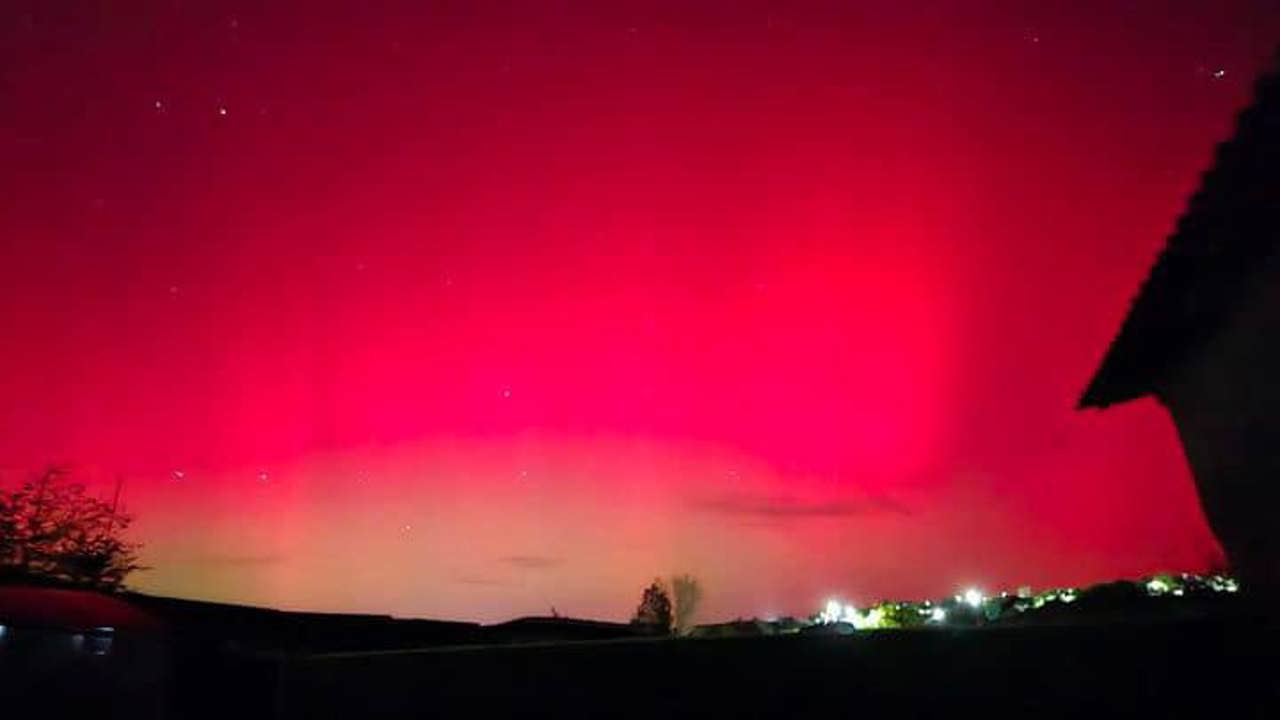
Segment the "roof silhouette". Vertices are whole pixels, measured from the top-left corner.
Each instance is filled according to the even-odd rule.
[[[1079,401],[1079,407],[1104,407],[1154,393],[1168,374],[1210,341],[1280,243],[1280,53],[1271,68],[1256,84],[1253,104],[1238,115],[1234,136],[1217,147],[1212,167],[1202,175],[1198,191],[1194,194],[1132,304],[1120,330]]]
[[[163,628],[165,624],[162,618],[127,601],[124,597],[94,590],[38,586],[15,585],[0,587],[0,623],[68,630],[82,630],[103,627],[132,631],[154,632]]]

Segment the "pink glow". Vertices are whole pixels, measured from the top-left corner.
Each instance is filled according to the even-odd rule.
[[[201,11],[159,3],[141,17],[52,17],[46,9],[2,10],[9,56],[0,93],[0,319],[8,349],[0,360],[0,462],[9,481],[50,461],[71,462],[104,487],[122,473],[151,569],[135,582],[144,591],[296,607],[483,619],[547,612],[622,618],[652,576],[687,570],[704,580],[708,618],[810,612],[831,592],[855,599],[950,594],[958,585],[1068,584],[1167,569],[1201,569],[1216,556],[1167,417],[1147,401],[1100,415],[1071,409],[1163,238],[1280,34],[1280,13],[1259,2],[1173,12],[1160,2],[1131,17],[1102,4],[1017,14],[994,2],[912,11],[896,4],[835,12],[726,2],[719,10],[588,10],[595,2],[547,16],[467,3],[432,15],[411,4],[385,17],[314,9]]]

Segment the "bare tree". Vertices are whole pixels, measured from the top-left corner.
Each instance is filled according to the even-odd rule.
[[[106,589],[119,589],[128,574],[141,568],[137,561],[138,545],[126,542],[123,536],[133,518],[118,509],[116,501],[111,503],[86,495],[84,486],[69,481],[70,473],[62,468],[51,468],[11,491],[0,492],[0,578],[27,580],[50,580]]]
[[[692,623],[702,598],[702,589],[696,578],[689,574],[681,574],[672,577],[671,583],[674,599],[674,623],[675,631],[679,634],[687,633],[692,627]]]

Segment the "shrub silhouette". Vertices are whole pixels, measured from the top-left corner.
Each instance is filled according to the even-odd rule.
[[[70,481],[70,473],[62,468],[51,468],[13,490],[0,492],[0,581],[50,581],[111,590],[120,589],[129,573],[143,568],[137,562],[138,545],[126,542],[123,536],[132,519],[111,503],[86,495],[84,486]]]
[[[644,590],[641,602],[636,611],[632,621],[633,624],[645,626],[660,633],[670,633],[672,626],[672,604],[668,592],[661,579],[655,579],[651,585]]]

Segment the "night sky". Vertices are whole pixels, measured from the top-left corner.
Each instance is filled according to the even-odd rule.
[[[950,594],[958,587],[1076,584],[1163,570],[1203,570],[1218,559],[1168,417],[1149,399],[1099,414],[1072,409],[1160,245],[1280,39],[1280,5],[1273,2],[849,3],[406,3],[38,2],[0,6],[0,482],[13,483],[51,462],[68,463],[105,494],[119,475],[149,569],[132,582],[144,591],[291,607],[491,620],[532,613],[625,618],[653,576],[690,571],[706,586],[705,619],[811,613],[832,593],[857,602]]]

